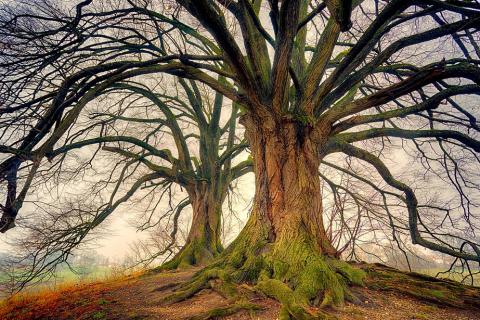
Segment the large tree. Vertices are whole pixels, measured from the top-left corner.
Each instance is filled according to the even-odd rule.
[[[69,214],[62,209],[58,213],[58,199],[43,199],[52,205],[38,204],[41,209],[52,213],[42,217],[43,223],[32,222],[23,227],[32,231],[28,237],[29,248],[24,248],[28,254],[38,256],[30,273],[21,277],[21,285],[41,274],[47,274],[55,268],[57,263],[67,261],[72,250],[83,241],[90,231],[104,222],[119,206],[132,200],[140,192],[138,203],[148,208],[137,223],[140,230],[147,230],[159,225],[169,226],[170,232],[167,243],[157,245],[162,249],[146,258],[151,261],[158,257],[170,260],[160,268],[167,269],[207,263],[223,251],[221,240],[222,206],[233,181],[252,170],[251,160],[236,161],[247,145],[236,136],[238,107],[232,106],[231,111],[225,108],[223,97],[197,85],[194,81],[169,79],[169,90],[161,90],[144,79],[144,83],[130,82],[120,82],[113,84],[98,97],[103,101],[81,111],[85,114],[72,123],[60,146],[48,152],[48,162],[44,161],[32,182],[36,189],[46,190],[42,185],[57,181],[55,188],[60,189],[73,185],[76,180],[83,180],[86,171],[97,172],[97,181],[90,189],[90,196],[85,196],[82,201],[93,203],[100,196],[108,197],[108,202],[86,206],[82,210],[85,217],[80,214]],[[189,229],[181,225],[182,213],[187,206],[192,208],[192,221]],[[188,229],[184,244],[178,237],[178,229]],[[186,197],[179,201],[175,186],[185,190]],[[159,203],[166,199],[170,203],[169,210],[161,211]],[[28,170],[28,166],[16,169],[18,177]],[[222,115],[222,111],[229,111],[229,116]],[[38,201],[29,199],[32,204]],[[69,202],[67,206],[76,207]]]
[[[187,197],[171,210],[173,214],[173,228],[170,235],[171,241],[165,248],[149,259],[171,252],[177,241],[178,222],[182,210],[189,205],[192,209],[192,220],[185,243],[172,259],[160,268],[166,269],[196,265],[204,265],[222,252],[223,248],[221,241],[222,207],[232,182],[243,175],[252,171],[251,161],[247,159],[232,165],[238,155],[244,151],[247,145],[236,137],[238,107],[232,106],[229,117],[222,117],[222,110],[225,111],[223,96],[218,93],[210,96],[193,81],[186,81],[180,79],[177,85],[181,88],[178,95],[159,94],[147,86],[136,84],[120,83],[114,86],[115,93],[130,92],[150,100],[152,104],[160,109],[162,117],[156,119],[154,110],[147,111],[147,117],[127,116],[135,112],[131,106],[127,105],[113,113],[97,114],[95,118],[103,123],[119,122],[157,124],[151,130],[146,132],[142,143],[132,140],[137,150],[132,150],[122,147],[106,145],[102,142],[129,141],[129,137],[107,136],[91,139],[88,143],[103,143],[102,149],[119,155],[132,167],[141,164],[147,167],[151,172],[134,183],[135,189],[152,179],[159,188],[155,188],[155,193],[164,194],[170,192],[171,185],[176,184],[187,192]],[[167,166],[158,164],[152,157],[151,139],[156,136],[161,127],[161,132],[171,135],[175,148],[153,149]],[[158,139],[163,145],[168,141],[162,134]],[[132,135],[140,128],[134,125]],[[144,228],[152,224],[148,218]],[[86,141],[80,141],[78,145],[84,145]],[[69,149],[68,144],[61,151]],[[121,177],[117,183],[124,183]]]
[[[472,96],[479,93],[480,80],[478,34],[480,24],[479,3],[469,1],[299,1],[248,1],[178,0],[177,4],[149,1],[130,1],[111,10],[107,6],[89,9],[90,0],[78,5],[73,19],[68,19],[72,37],[79,34],[74,53],[91,52],[104,58],[109,54],[114,62],[96,65],[96,83],[108,85],[112,78],[163,72],[202,82],[242,106],[242,121],[252,154],[256,191],[253,210],[245,228],[215,263],[170,300],[184,299],[202,288],[209,279],[216,277],[256,283],[258,289],[282,301],[284,318],[307,319],[314,316],[304,307],[318,301],[322,307],[342,302],[348,294],[347,283],[361,283],[362,273],[341,261],[327,234],[322,217],[323,207],[318,169],[325,161],[385,195],[395,197],[405,204],[406,225],[399,226],[401,219],[394,217],[386,200],[384,211],[394,231],[402,228],[409,233],[412,243],[466,261],[480,261],[480,250],[473,237],[478,221],[475,212],[480,144]],[[384,154],[402,140],[406,157],[411,152],[422,161],[425,175],[431,174],[451,185],[458,196],[458,210],[445,209],[432,202],[420,203],[414,183],[400,180]],[[353,172],[350,166],[338,166],[326,160],[336,153],[369,165],[385,183],[387,190],[372,184],[363,172]],[[92,81],[79,70],[60,87],[76,97],[84,95],[72,84]],[[142,57],[142,63],[133,64],[121,55],[125,47],[136,49]],[[109,36],[119,29],[119,21],[131,22],[117,42]],[[82,36],[107,38],[106,48],[84,40]],[[55,101],[65,102],[67,97],[58,90],[35,99],[56,97]],[[91,25],[104,26],[93,30],[85,35],[83,31]],[[7,152],[21,153],[25,149],[12,146]],[[143,25],[152,26],[154,31],[143,29]],[[218,81],[218,74],[227,80]],[[456,228],[464,232],[450,232]]]

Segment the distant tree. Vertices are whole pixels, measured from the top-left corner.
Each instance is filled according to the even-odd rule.
[[[150,208],[137,223],[140,230],[145,230],[160,224],[170,225],[169,239],[162,249],[146,258],[151,261],[158,257],[171,258],[161,269],[167,269],[207,263],[222,252],[221,233],[222,207],[232,181],[253,170],[250,159],[231,164],[248,146],[236,136],[238,107],[232,106],[228,116],[221,115],[225,108],[223,97],[218,93],[211,96],[194,82],[180,79],[176,83],[171,78],[170,89],[164,91],[148,87],[145,83],[121,82],[114,84],[100,96],[106,107],[88,108],[84,110],[85,118],[72,125],[64,138],[62,145],[48,153],[49,163],[39,167],[43,172],[36,173],[31,186],[38,188],[45,182],[60,181],[60,190],[84,176],[83,170],[94,170],[99,166],[106,166],[107,176],[95,175],[98,180],[80,200],[69,202],[62,208],[39,203],[50,214],[42,216],[45,222],[39,225],[35,217],[23,227],[31,230],[28,243],[21,252],[29,252],[37,257],[33,263],[34,270],[20,277],[22,285],[56,269],[56,264],[68,260],[72,250],[84,241],[85,237],[124,203],[128,203],[140,192],[138,203]],[[188,205],[192,207],[192,222],[189,229],[181,225],[181,214]],[[178,201],[174,189],[175,184],[186,191],[186,197]],[[180,228],[188,229],[188,234],[184,244],[177,237]],[[166,199],[170,204],[169,209],[162,210],[158,203]],[[98,196],[109,198],[106,202],[90,202]],[[91,203],[89,207],[81,205],[86,201]],[[76,150],[79,157],[74,154],[68,155]],[[97,158],[98,164],[91,164]]]
[[[326,314],[313,314],[306,306],[317,302],[322,307],[341,303],[350,294],[346,284],[362,282],[363,273],[338,259],[340,255],[329,238],[324,225],[319,170],[322,161],[334,158],[336,167],[381,194],[385,205],[381,211],[394,237],[399,233],[407,233],[414,244],[469,262],[480,262],[480,249],[472,236],[476,231],[479,219],[473,211],[477,204],[480,142],[472,96],[478,95],[480,87],[479,49],[480,5],[472,1],[303,1],[249,1],[179,0],[174,2],[130,1],[97,7],[89,0],[76,6],[75,13],[62,18],[46,13],[28,15],[29,21],[54,21],[60,27],[35,30],[24,37],[34,41],[47,34],[57,46],[44,57],[35,56],[29,66],[11,75],[4,72],[3,84],[15,86],[8,95],[9,108],[23,110],[52,101],[44,120],[53,125],[69,99],[84,99],[92,85],[105,87],[118,79],[154,73],[167,73],[204,83],[241,106],[244,114],[241,119],[252,154],[256,192],[253,209],[245,228],[214,264],[166,300],[176,301],[190,297],[213,278],[256,283],[256,288],[284,303],[281,318],[309,319]],[[33,97],[18,79],[40,61],[57,60],[64,56],[80,57],[88,53],[96,66],[70,71],[68,78],[55,90]],[[454,201],[441,201],[418,189],[423,177],[445,182],[458,195]],[[395,164],[387,159],[388,154],[400,159],[392,150],[400,145],[402,157],[412,156],[411,173],[423,165],[421,175],[400,178]],[[19,139],[30,144],[11,143],[4,147],[5,152],[19,156],[32,151],[29,136]],[[6,29],[10,35],[21,26],[20,18],[9,18]],[[361,171],[351,170],[350,162],[366,164]],[[406,210],[391,205],[391,197],[404,203]],[[141,63],[128,60],[133,51],[142,57]],[[43,76],[25,86],[44,85]],[[32,135],[43,139],[47,134],[37,128]],[[17,161],[10,160],[9,167],[15,171]],[[27,105],[17,102],[26,95]],[[56,129],[52,136],[64,135]],[[451,198],[440,190],[437,195]]]
[[[140,128],[134,125],[129,136],[105,136],[84,141],[80,141],[75,145],[67,145],[53,154],[89,143],[101,143],[103,150],[120,155],[126,167],[145,166],[150,172],[135,182],[127,193],[133,194],[139,188],[149,183],[155,193],[167,194],[167,198],[172,198],[171,189],[173,183],[185,189],[187,196],[169,211],[161,215],[164,219],[171,214],[173,227],[170,236],[171,240],[164,249],[148,258],[152,259],[173,251],[173,246],[177,244],[177,235],[180,214],[189,205],[192,209],[192,223],[185,243],[175,257],[162,267],[167,269],[190,265],[204,264],[220,254],[223,249],[221,242],[222,205],[232,181],[253,170],[249,158],[232,165],[232,160],[246,149],[247,144],[236,137],[238,107],[232,106],[229,117],[222,117],[222,112],[225,108],[222,94],[216,93],[212,98],[202,92],[195,82],[180,79],[177,84],[181,88],[178,95],[159,94],[144,85],[129,83],[121,83],[114,86],[116,92],[130,92],[143,98],[135,103],[140,105],[138,109],[145,109],[145,118],[133,115],[140,113],[129,104],[125,104],[114,113],[94,114],[95,119],[117,130],[115,124],[123,122],[129,125],[145,123],[152,129],[141,129],[145,136],[140,140],[135,139],[135,133]],[[152,222],[152,219],[160,219],[150,214],[143,224],[142,229],[161,222]],[[129,148],[124,145],[119,146],[110,146],[105,142],[118,142],[132,143],[135,148]],[[147,109],[141,104],[146,99],[161,112],[155,112],[150,105]],[[160,148],[169,140],[175,147]],[[117,181],[118,185],[126,183],[121,175]],[[165,139],[164,133],[170,135],[172,139]],[[189,124],[188,128],[182,128],[182,123]],[[155,146],[150,145],[157,139]],[[153,118],[158,113],[161,117]],[[164,163],[159,166],[158,160]]]
[[[113,201],[120,187],[125,181],[118,179],[109,203],[100,205],[89,224],[71,227],[71,234],[53,232],[43,244],[51,247],[53,238],[63,250],[56,253],[60,261],[67,259],[70,249],[79,244],[88,233],[110,215],[112,211],[147,183],[152,183],[154,191],[171,197],[171,187],[173,183],[185,189],[188,196],[162,216],[163,220],[174,217],[170,243],[157,256],[174,251],[180,212],[190,204],[193,209],[192,225],[184,247],[165,267],[174,268],[180,265],[203,263],[218,255],[223,249],[220,241],[221,207],[231,181],[252,170],[251,161],[245,161],[233,166],[231,161],[247,147],[235,135],[238,107],[231,107],[229,120],[221,119],[225,107],[221,93],[203,97],[196,82],[180,79],[176,84],[172,82],[172,77],[167,81],[173,90],[164,89],[161,94],[141,83],[121,81],[136,75],[113,77],[100,84],[93,74],[107,70],[116,70],[110,75],[117,74],[118,64],[108,65],[107,60],[98,60],[95,55],[75,55],[79,34],[69,38],[69,24],[78,24],[82,9],[90,0],[80,4],[77,8],[74,20],[56,29],[35,34],[40,29],[54,27],[65,22],[60,17],[67,14],[59,2],[40,1],[28,7],[29,1],[20,4],[19,13],[8,7],[4,7],[3,42],[6,48],[2,66],[4,71],[17,79],[12,82],[8,78],[3,84],[5,97],[21,103],[16,107],[3,109],[2,114],[8,123],[3,127],[7,145],[16,134],[21,144],[22,153],[14,153],[2,163],[3,177],[8,189],[1,226],[3,232],[14,226],[14,221],[35,178],[45,179],[45,173],[39,173],[43,157],[54,163],[49,169],[61,175],[64,168],[65,153],[75,149],[96,145],[122,159],[113,169],[125,162],[123,177],[128,168],[135,168],[140,165],[152,171],[136,180],[123,198]],[[148,116],[159,115],[159,119],[125,117],[133,112],[131,105],[126,104],[114,114],[88,115],[91,120],[87,127],[79,126],[87,105],[102,95],[126,94],[142,101],[149,101],[150,108],[145,112]],[[32,96],[55,89],[59,86],[58,80],[80,66],[87,66],[85,70],[65,82],[63,99],[53,94],[47,94],[39,99],[24,103],[22,98],[10,95],[11,90],[22,90],[24,86],[35,85]],[[122,122],[137,125],[129,135],[118,136],[118,130],[115,125]],[[22,19],[41,11],[56,15],[43,21],[27,21]],[[143,65],[136,48],[124,47],[132,59],[132,65]],[[28,175],[21,191],[17,194],[17,181],[24,171]],[[40,76],[44,82],[36,87],[34,79],[42,72],[35,73],[33,66],[47,73]],[[174,147],[161,144],[166,132],[172,138],[168,140]],[[76,82],[84,77],[93,77],[79,88]],[[188,135],[182,131],[181,125],[189,124]],[[33,166],[20,167],[22,163],[33,160]],[[29,131],[9,124],[34,127]],[[23,26],[13,30],[12,25],[20,21]],[[49,101],[54,105],[48,110],[42,107]],[[45,65],[44,54],[50,57],[50,65]],[[69,246],[64,246],[68,239],[77,239]],[[139,123],[150,127],[151,131],[138,127]],[[61,37],[58,42],[52,41],[53,35]],[[55,143],[64,143],[61,147],[54,150]],[[137,138],[135,130],[146,134]],[[94,157],[81,166],[88,166]],[[150,145],[152,138],[157,145]],[[107,135],[107,131],[117,135]],[[49,139],[42,140],[51,133]],[[12,150],[7,147],[6,153]]]

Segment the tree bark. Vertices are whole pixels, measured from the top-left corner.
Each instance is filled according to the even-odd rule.
[[[263,120],[261,125],[252,118],[246,118],[244,122],[247,129],[246,133],[250,143],[254,164],[256,191],[254,203],[254,213],[250,219],[262,221],[268,229],[268,241],[274,243],[289,243],[293,240],[303,240],[317,252],[332,257],[337,257],[337,252],[330,242],[325,231],[322,215],[322,196],[320,190],[320,180],[318,172],[320,161],[317,143],[313,142],[310,133],[312,128],[297,121],[285,119],[279,122],[267,121]]]
[[[197,265],[205,265],[211,261],[220,254],[223,250],[221,242],[221,226],[222,206],[224,195],[216,193],[208,182],[199,182],[194,187],[187,189],[193,212],[191,225],[188,236],[184,245],[174,258],[162,266],[162,269],[174,269]]]
[[[354,268],[347,263],[339,260],[339,254],[330,241],[325,231],[322,215],[322,199],[318,169],[320,164],[319,143],[314,141],[312,127],[299,121],[286,118],[279,120],[271,119],[257,119],[252,116],[245,116],[242,120],[251,148],[254,165],[256,191],[253,210],[247,224],[238,237],[222,254],[223,266],[236,282],[244,282],[255,283],[257,289],[282,302],[283,308],[281,314],[281,319],[312,319],[326,314],[321,311],[314,314],[309,310],[308,305],[328,306],[342,304],[345,298],[353,298],[346,284],[361,284],[364,276],[363,271]]]

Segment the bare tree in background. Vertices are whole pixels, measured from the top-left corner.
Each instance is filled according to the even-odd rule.
[[[86,116],[69,129],[61,146],[49,153],[50,163],[40,167],[32,183],[33,187],[38,188],[49,182],[53,184],[52,189],[70,186],[80,180],[86,194],[73,202],[68,202],[61,206],[47,204],[58,200],[35,201],[37,214],[44,212],[41,225],[32,215],[22,226],[31,231],[20,246],[19,253],[30,253],[18,260],[17,264],[25,260],[29,272],[19,274],[19,286],[53,272],[59,263],[67,262],[72,250],[85,241],[88,234],[123,204],[143,205],[144,211],[136,224],[139,230],[147,230],[162,224],[169,233],[163,241],[159,241],[156,251],[145,257],[142,263],[153,261],[158,257],[170,260],[161,269],[169,269],[207,263],[223,251],[221,237],[222,205],[231,186],[231,182],[252,170],[252,162],[248,159],[232,163],[248,146],[236,136],[238,108],[234,106],[227,110],[220,94],[212,94],[192,81],[170,81],[172,92],[162,92],[159,86],[149,87],[145,78],[143,83],[131,82],[122,82],[114,84],[100,96],[102,107],[85,108]],[[182,226],[181,212],[189,205],[192,209],[192,223],[188,229]],[[189,231],[184,243],[177,238],[180,227]],[[90,208],[82,207],[82,203],[91,203]],[[222,117],[222,111],[229,111],[228,115]],[[87,180],[94,180],[87,189]],[[186,191],[181,193],[175,185]],[[97,199],[95,206],[91,199]],[[102,230],[95,233],[101,236]],[[36,256],[32,262],[31,255]],[[161,205],[166,201],[168,206]]]

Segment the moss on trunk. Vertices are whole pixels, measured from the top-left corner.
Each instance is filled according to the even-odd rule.
[[[246,282],[254,285],[255,289],[280,301],[284,305],[281,314],[282,319],[326,319],[330,317],[323,311],[313,311],[312,306],[323,308],[342,304],[344,300],[351,297],[348,287],[350,284],[361,285],[365,273],[338,259],[338,255],[325,233],[322,217],[322,207],[318,169],[320,162],[317,150],[318,146],[308,138],[308,127],[293,121],[287,121],[282,123],[256,122],[253,118],[245,119],[246,132],[252,151],[256,181],[256,191],[253,211],[245,227],[237,238],[214,263],[199,273],[192,281],[181,288],[175,295],[179,297],[189,296],[193,292],[202,287],[199,283],[206,283],[216,275],[223,275],[224,281],[238,283]]]
[[[186,242],[182,248],[171,260],[161,266],[156,270],[169,270],[199,265],[205,265],[210,262],[222,252],[223,248],[221,242],[221,221],[223,197],[212,190],[211,185],[205,182],[199,182],[195,187],[188,190],[189,196],[193,211],[192,222]]]

